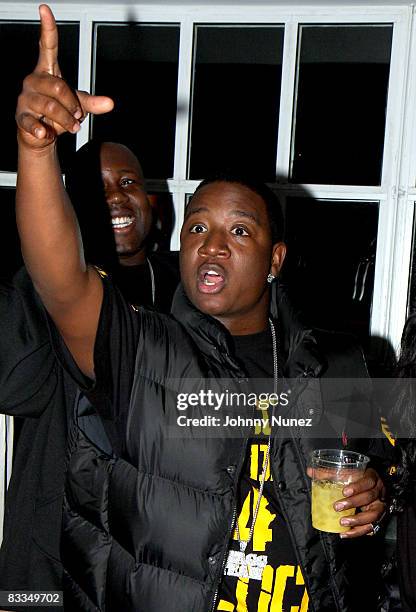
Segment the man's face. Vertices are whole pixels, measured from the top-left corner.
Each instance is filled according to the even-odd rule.
[[[266,207],[261,197],[242,185],[224,182],[214,182],[200,189],[192,199],[187,210],[181,233],[181,244],[180,261],[182,282],[188,297],[199,310],[218,319],[235,335],[261,332],[267,324],[269,296],[266,278],[270,271],[276,274],[283,262],[286,247],[281,243],[273,246]]]
[[[152,223],[152,209],[145,190],[144,179],[141,167],[137,159],[130,150],[122,145],[114,143],[104,143],[101,148],[100,156],[102,177],[104,188],[105,196],[109,209],[114,233],[117,253],[123,265],[133,265],[143,263],[145,256],[144,242],[150,230]]]

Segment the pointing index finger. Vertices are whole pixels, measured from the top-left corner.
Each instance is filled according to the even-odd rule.
[[[41,29],[39,45],[39,55],[36,70],[48,73],[55,76],[61,76],[58,61],[58,31],[53,13],[48,5],[44,4],[39,6],[39,11],[41,23]]]

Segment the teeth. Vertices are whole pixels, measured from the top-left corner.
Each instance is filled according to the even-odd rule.
[[[209,270],[204,274],[204,278],[203,281],[206,286],[212,286],[216,284],[215,282],[210,282],[209,277],[218,277],[222,276],[215,271],[213,270]]]
[[[122,217],[115,217],[111,220],[113,227],[118,228],[123,228],[127,227],[133,223],[134,219],[133,217],[128,216],[124,216]]]

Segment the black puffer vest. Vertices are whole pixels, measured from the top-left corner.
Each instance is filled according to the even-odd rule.
[[[67,591],[65,601],[67,610],[126,612],[210,612],[214,607],[232,528],[236,490],[245,454],[246,440],[239,438],[190,436],[182,438],[169,436],[168,417],[177,407],[169,404],[172,396],[168,387],[175,380],[214,378],[225,377],[244,382],[244,373],[231,353],[228,335],[219,323],[195,309],[179,287],[172,311],[177,319],[143,311],[135,377],[129,408],[126,453],[123,457],[108,454],[97,447],[79,427],[72,427],[69,446],[69,468],[65,500],[62,549]],[[290,438],[273,440],[271,463],[276,491],[306,583],[310,598],[309,610],[315,612],[351,612],[347,590],[347,567],[339,537],[313,530],[310,520],[310,481],[305,472],[310,449],[339,445],[348,423],[347,405],[336,439],[328,443],[323,440]],[[280,331],[281,342],[288,357],[285,374],[292,378],[313,377],[318,381],[307,401],[319,419],[324,415],[326,399],[319,386],[319,377],[362,377],[363,395],[369,390],[363,355],[348,338],[334,334],[313,332],[300,326],[278,289],[274,286],[270,312]]]

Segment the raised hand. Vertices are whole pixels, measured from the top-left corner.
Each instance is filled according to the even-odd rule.
[[[88,113],[101,114],[111,111],[113,107],[113,102],[110,98],[102,96],[94,96],[82,91],[74,91],[62,78],[58,60],[58,31],[54,16],[49,6],[42,4],[39,8],[41,27],[38,61],[34,72],[25,78],[22,91],[18,99],[16,114],[19,144],[34,149],[43,149],[53,144],[57,137],[64,132],[76,133],[80,128],[80,124]]]

